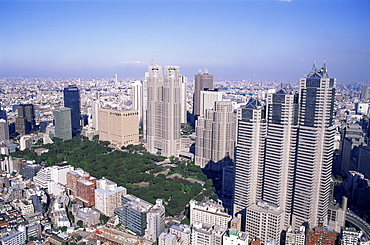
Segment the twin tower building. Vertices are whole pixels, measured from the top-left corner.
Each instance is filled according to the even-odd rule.
[[[325,65],[319,69],[314,66],[310,73],[300,80],[300,90],[295,92],[290,86],[281,87],[271,94],[264,103],[256,99],[252,99],[245,105],[235,110],[231,102],[224,101],[214,102],[220,95],[213,88],[213,76],[206,73],[199,73],[195,78],[193,104],[193,114],[197,117],[196,126],[196,142],[195,163],[203,167],[212,166],[226,166],[215,164],[227,158],[227,165],[233,169],[232,197],[233,201],[233,214],[242,213],[246,231],[253,237],[258,237],[265,242],[269,239],[280,242],[280,234],[290,226],[296,229],[305,223],[312,227],[327,223],[327,212],[329,203],[331,170],[334,150],[334,101],[336,80],[329,77]],[[147,147],[150,152],[168,156],[177,155],[180,149],[181,99],[181,93],[184,77],[180,76],[179,66],[165,66],[164,76],[161,66],[150,66],[146,76],[147,86],[147,117]],[[212,98],[214,105],[212,109],[206,109],[207,98]],[[208,97],[203,94],[210,91],[214,93]]]

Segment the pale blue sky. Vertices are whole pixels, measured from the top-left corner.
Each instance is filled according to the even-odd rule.
[[[340,81],[370,82],[370,0],[310,0],[280,1],[276,0],[248,1],[225,1],[90,1],[0,1],[0,76],[12,76],[113,77],[116,72],[120,77],[143,77],[151,59],[155,64],[168,65],[179,65],[183,75],[193,77],[200,68],[206,68],[218,79],[253,79],[286,81],[299,79],[310,71],[313,59],[316,59],[319,67],[327,57],[327,66],[330,76],[335,77]]]

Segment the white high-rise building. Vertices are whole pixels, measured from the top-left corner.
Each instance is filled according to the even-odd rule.
[[[164,230],[165,228],[165,208],[162,203],[162,199],[157,199],[155,204],[149,211],[146,215],[147,223],[147,227],[145,231],[145,238],[152,241],[157,241],[157,239]]]
[[[200,117],[204,117],[207,109],[213,109],[216,101],[222,101],[222,92],[215,90],[203,90],[201,91],[200,92],[200,96],[199,100],[200,106],[199,104],[200,112]]]
[[[235,187],[233,199],[233,211],[234,215],[240,212],[244,213],[246,208],[257,201],[262,196],[262,179],[264,156],[264,150],[267,126],[266,121],[266,108],[259,101],[252,99],[246,106],[239,109],[238,112],[238,130],[236,150],[235,169]]]
[[[99,120],[98,121],[99,114],[100,102],[98,101],[93,101],[92,104],[92,110],[91,115],[92,119],[91,121],[91,125],[95,130],[99,130],[99,122],[98,124]]]
[[[180,94],[181,102],[181,123],[187,123],[187,77],[183,76],[181,76],[179,77],[181,84],[181,90]]]
[[[227,229],[226,228],[222,228],[216,225],[215,226],[204,223],[198,222],[197,222],[193,224],[191,236],[191,244],[204,245],[222,245],[223,240],[223,236],[225,233]]]
[[[177,156],[180,148],[181,115],[181,92],[180,70],[178,66],[166,66],[163,77],[161,66],[158,65],[149,67],[147,79],[147,110],[146,133],[147,147],[148,151],[154,154],[158,154],[169,157],[170,156]]]
[[[9,140],[9,129],[8,122],[4,119],[0,119],[0,141],[5,141]]]
[[[114,214],[114,210],[122,206],[122,195],[126,195],[127,193],[127,189],[121,186],[117,187],[117,184],[111,181],[104,178],[96,181],[97,188],[95,190],[95,208],[105,215],[111,218]]]
[[[285,212],[284,224],[281,228],[287,229],[290,223],[291,203],[293,188],[296,144],[298,117],[298,94],[292,90],[289,85],[278,89],[274,94],[269,94],[268,101],[268,122],[265,151],[265,155],[262,191],[262,200],[279,208]],[[276,231],[280,233],[282,231]]]
[[[204,168],[208,168],[214,170],[219,171],[230,163],[234,157],[234,151],[236,136],[236,115],[234,112],[232,102],[228,101],[215,101],[214,104],[213,109],[207,109],[204,117],[200,116],[196,122],[196,139],[195,164]]]
[[[310,227],[316,227],[318,223],[326,222],[329,202],[332,163],[334,150],[334,144],[335,126],[333,126],[334,112],[334,103],[336,80],[335,78],[329,78],[325,65],[320,70],[314,66],[312,71],[304,78],[300,78],[300,97],[299,120],[299,128],[296,161],[295,187],[293,195],[292,224],[293,228],[298,229],[304,222],[308,222]]]
[[[200,114],[200,92],[204,90],[205,89],[213,90],[214,87],[213,82],[213,75],[209,74],[207,69],[206,68],[204,73],[199,69],[198,73],[194,78],[194,86],[193,105],[193,115],[195,116],[199,116]]]
[[[136,81],[131,84],[131,89],[132,87],[131,93],[132,109],[138,111],[139,119],[139,126],[142,126],[143,124],[143,83],[140,81]]]
[[[261,244],[268,244],[268,240],[272,240],[278,244],[280,243],[280,235],[283,228],[284,212],[282,209],[266,202],[258,202],[248,207],[246,213],[246,232],[252,237],[257,237],[261,239]]]
[[[224,207],[220,204],[216,203],[213,201],[202,202],[198,202],[194,200],[190,200],[190,223],[192,224],[198,222],[206,223],[212,225],[216,225],[223,228],[228,228],[230,222],[232,218],[232,216],[227,214],[225,211]]]
[[[291,225],[293,229],[299,229],[303,223],[307,222],[311,228],[327,221],[330,190],[330,178],[334,148],[334,141],[335,129],[333,125],[333,112],[336,80],[328,77],[325,65],[320,69],[314,67],[311,73],[302,79],[299,94],[293,92],[289,86],[278,89],[276,93],[268,95],[267,112],[250,103],[242,109],[239,118],[236,160],[234,202],[234,213],[244,213],[246,220],[246,231],[252,235],[259,237],[265,244],[270,240],[279,243],[281,231],[286,229]],[[277,223],[272,226],[267,226],[260,222],[255,222],[257,216],[272,217]]]

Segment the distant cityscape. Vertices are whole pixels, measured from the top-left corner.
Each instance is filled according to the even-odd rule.
[[[122,78],[116,73],[110,78],[78,78],[0,77],[0,151],[1,155],[0,200],[0,235],[2,244],[107,244],[210,245],[278,245],[337,245],[370,245],[370,107],[369,84],[354,82],[341,83],[329,69],[325,59],[321,67],[313,63],[294,84],[271,81],[220,81],[206,69],[199,69],[192,78],[183,76],[179,66],[150,65],[140,78]],[[91,169],[77,167],[66,161],[49,163],[39,162],[26,156],[41,156],[49,151],[48,147],[60,141],[69,142],[77,138],[110,147],[112,152],[143,155],[143,151],[131,147],[143,147],[155,161],[158,169],[153,178],[183,179],[182,193],[191,192],[186,183],[197,183],[201,191],[186,205],[180,207],[181,213],[169,216],[167,210],[172,197],[165,199],[155,195],[155,204],[129,192],[129,188],[104,177],[91,176]],[[184,166],[190,169],[193,163],[209,180],[192,176],[186,179],[183,173],[170,174],[170,170]],[[138,181],[137,186],[149,185],[148,181]],[[94,165],[94,159],[89,158],[86,164]],[[24,154],[24,158],[16,157],[17,153]]]

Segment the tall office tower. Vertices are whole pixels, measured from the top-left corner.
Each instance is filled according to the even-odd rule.
[[[213,109],[215,101],[222,101],[222,92],[217,90],[218,89],[212,90],[204,89],[206,90],[200,91],[200,112],[199,116],[202,117],[204,116],[207,109]]]
[[[289,85],[284,88],[280,88],[275,94],[269,94],[268,99],[267,133],[265,143],[265,148],[262,178],[262,194],[261,199],[249,206],[246,211],[246,230],[251,236],[260,238],[265,244],[270,238],[277,242],[280,241],[280,235],[282,230],[288,228],[290,224],[291,202],[293,187],[295,159],[295,151],[298,121],[298,93],[292,91]],[[260,222],[256,222],[256,217],[259,217]]]
[[[131,84],[131,89],[132,87],[131,93],[132,109],[138,111],[139,119],[139,126],[142,127],[143,125],[143,83],[140,81],[136,81]]]
[[[199,71],[197,75],[195,75],[194,86],[193,105],[193,115],[197,117],[198,116],[200,115],[200,91],[204,90],[206,88],[210,90],[214,90],[213,81],[213,75],[209,75],[208,71],[206,69],[204,73],[199,69]]]
[[[66,107],[65,107],[54,110],[55,128],[55,137],[60,138],[64,140],[68,140],[72,138],[71,118],[71,109]]]
[[[0,119],[0,141],[5,141],[9,140],[9,129],[8,122],[4,119]]]
[[[92,103],[91,118],[92,116],[91,121],[91,125],[94,129],[98,130],[99,129],[98,125],[99,119],[99,111],[100,105],[99,101],[93,101]]]
[[[280,88],[275,94],[269,94],[268,101],[268,125],[265,150],[265,157],[263,179],[262,198],[263,200],[280,208],[286,212],[284,228],[288,228],[290,222],[291,202],[293,186],[295,158],[295,149],[297,136],[298,120],[298,111],[299,107],[298,100],[298,93],[294,92],[288,84],[285,88]]]
[[[196,133],[197,137],[196,139],[195,164],[199,166],[217,171],[220,171],[224,167],[230,164],[234,158],[234,151],[236,134],[235,130],[236,126],[236,117],[233,110],[232,102],[228,101],[216,101],[214,104],[214,109],[206,110],[206,113],[205,117],[199,117],[196,123]]]
[[[335,78],[329,78],[325,63],[323,67],[318,70],[314,64],[312,71],[304,78],[300,78],[300,95],[299,126],[296,159],[296,170],[293,197],[292,222],[292,226],[296,229],[306,221],[311,228],[317,226],[319,222],[326,222],[329,202],[331,172],[334,149],[334,141],[335,127],[333,126],[334,110],[334,103],[336,80]]]
[[[180,94],[181,102],[181,123],[187,123],[187,77],[183,76],[181,76],[179,77],[181,84],[181,90]]]
[[[32,104],[22,104],[18,106],[18,116],[16,119],[16,131],[20,134],[28,134],[35,130],[35,118],[34,105]]]
[[[162,67],[158,65],[155,66],[149,66],[147,80],[147,120],[146,135],[148,151],[154,154],[160,154],[164,156],[177,156],[180,148],[181,113],[181,103],[180,98],[181,82],[179,78],[180,74],[179,66],[165,66],[165,76],[162,75]]]
[[[366,85],[362,86],[361,92],[360,99],[365,101],[368,100],[369,96],[369,86],[364,86]]]
[[[233,198],[233,213],[244,213],[246,208],[261,198],[262,192],[262,179],[264,156],[264,146],[266,135],[267,126],[266,117],[266,107],[257,100],[251,99],[246,105],[238,110],[238,129],[235,160],[235,186]]]
[[[69,85],[68,87],[64,88],[64,107],[72,108],[71,109],[71,117],[72,131],[72,135],[73,137],[80,133],[81,129],[80,122],[80,97],[79,90],[76,85]]]
[[[112,144],[116,145],[120,147],[125,146],[131,144],[139,144],[138,115],[138,111],[134,110],[126,111],[121,111],[109,109],[101,108],[99,110],[99,139],[103,141],[108,141]]]

